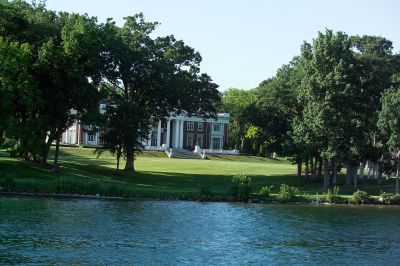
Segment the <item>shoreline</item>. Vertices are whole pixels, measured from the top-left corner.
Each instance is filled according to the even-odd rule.
[[[189,199],[185,199],[177,197],[158,198],[150,197],[125,197],[111,196],[91,195],[60,193],[42,193],[20,192],[0,192],[0,196],[7,197],[16,197],[39,198],[69,199],[95,200],[112,201],[177,201],[188,202],[211,203],[231,203],[267,205],[304,205],[327,206],[396,206],[400,206],[399,204],[383,204],[375,201],[371,203],[356,204],[351,202],[345,203],[338,203],[320,202],[312,201],[306,198],[300,198],[304,200],[282,202],[275,200],[250,200],[246,202],[244,201],[215,200]]]

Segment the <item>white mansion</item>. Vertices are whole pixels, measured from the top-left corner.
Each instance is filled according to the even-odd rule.
[[[172,115],[164,120],[160,120],[157,125],[152,128],[147,143],[144,144],[146,150],[156,150],[169,152],[181,150],[186,150],[201,154],[207,153],[228,154],[238,155],[240,153],[236,150],[224,150],[228,139],[230,113],[219,113],[216,120],[212,118],[206,119],[199,117],[183,114],[176,116]],[[84,130],[84,126],[76,122],[63,133],[61,144],[97,146],[101,144],[101,133],[90,134]]]

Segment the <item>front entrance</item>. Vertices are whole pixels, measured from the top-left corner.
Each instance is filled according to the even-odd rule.
[[[203,135],[197,135],[197,144],[195,144],[201,148],[203,148]]]
[[[212,140],[212,149],[217,150],[218,150],[222,148],[221,142],[221,138],[217,137],[213,137]]]
[[[186,146],[188,150],[193,150],[193,136],[192,134],[188,134],[187,137],[187,141]]]
[[[157,131],[152,131],[151,138],[151,146],[156,147],[157,145]]]

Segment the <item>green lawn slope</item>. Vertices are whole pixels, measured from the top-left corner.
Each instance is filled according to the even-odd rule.
[[[0,186],[2,191],[42,193],[60,193],[111,196],[134,197],[166,198],[170,197],[187,198],[196,197],[202,188],[206,187],[213,195],[224,197],[233,176],[238,174],[242,174],[252,177],[252,192],[256,194],[263,185],[273,186],[272,193],[278,193],[280,184],[285,183],[299,188],[301,194],[311,194],[322,193],[320,182],[307,183],[295,176],[296,168],[284,158],[272,159],[248,156],[209,156],[209,160],[169,159],[164,152],[145,152],[139,155],[135,161],[136,173],[132,174],[121,171],[116,171],[116,158],[105,152],[99,159],[93,152],[93,149],[83,148],[61,147],[60,154],[60,168],[58,172],[53,172],[47,167],[13,158],[9,158],[5,152],[0,153]],[[394,188],[392,181],[386,181],[378,187],[375,180],[360,180],[360,187],[373,195],[378,195],[380,190],[392,192]],[[353,193],[353,188],[342,185],[340,189],[340,194],[349,195]],[[339,182],[344,183],[344,176],[339,176]]]

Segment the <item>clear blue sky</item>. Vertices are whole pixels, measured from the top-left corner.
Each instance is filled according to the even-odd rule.
[[[262,81],[274,75],[276,71],[281,65],[289,62],[292,57],[299,54],[301,44],[305,40],[310,42],[316,35],[318,31],[323,31],[327,28],[337,31],[343,31],[350,35],[378,35],[383,36],[393,41],[394,51],[398,53],[400,46],[400,1],[396,0],[284,0],[269,1],[265,0],[204,0],[200,1],[180,0],[70,0],[66,1],[56,0],[47,0],[47,8],[54,10],[83,13],[98,17],[101,22],[110,16],[121,26],[123,22],[123,17],[137,13],[142,11],[148,21],[157,21],[161,23],[157,30],[157,35],[167,35],[172,34],[181,39],[201,53],[203,60],[201,67],[202,71],[208,73],[219,86],[221,91],[231,87],[247,89],[254,88]]]

